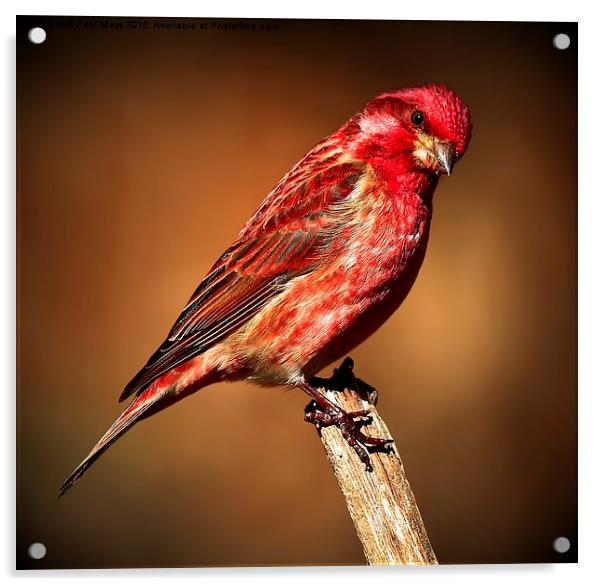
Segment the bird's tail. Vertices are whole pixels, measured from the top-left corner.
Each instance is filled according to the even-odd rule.
[[[168,399],[168,395],[173,395],[174,387],[161,386],[155,383],[133,400],[97,443],[85,459],[75,469],[63,483],[59,492],[59,497],[75,484],[92,464],[96,461],[109,446],[142,418],[172,403]]]

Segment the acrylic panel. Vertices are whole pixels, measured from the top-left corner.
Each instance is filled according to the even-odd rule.
[[[577,23],[557,23],[219,19],[19,16],[17,20],[17,213],[18,217],[17,564],[18,569],[412,563],[494,563],[577,561]],[[59,487],[124,409],[131,409],[124,426],[138,421],[59,499]],[[344,416],[355,404],[367,410],[373,418]],[[351,355],[357,380],[339,364]],[[373,447],[365,436],[395,441]],[[324,390],[337,384],[355,391]]]

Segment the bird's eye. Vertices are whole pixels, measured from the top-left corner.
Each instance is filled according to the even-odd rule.
[[[414,110],[416,111],[413,111],[410,118],[411,118],[411,122],[416,126],[421,126],[424,124],[425,120],[425,116],[423,112],[419,110]]]

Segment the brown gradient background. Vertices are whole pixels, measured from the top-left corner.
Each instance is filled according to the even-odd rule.
[[[120,412],[116,400],[125,383],[161,341],[199,280],[276,182],[299,157],[380,91],[441,80],[461,93],[472,109],[475,129],[472,145],[451,179],[443,179],[436,195],[431,241],[423,269],[406,303],[377,334],[353,353],[358,373],[381,390],[379,409],[395,436],[437,555],[442,563],[576,561],[577,460],[576,369],[576,24],[278,21],[278,31],[170,31],[54,29],[55,18],[18,19],[18,242],[19,246],[18,567],[71,567],[299,564],[362,564],[364,559],[343,501],[314,430],[302,421],[306,397],[297,391],[263,390],[243,383],[215,385],[143,423],[116,444],[63,500],[57,500],[57,487]],[[48,28],[48,40],[39,47],[27,43],[26,30],[37,25]],[[49,554],[41,561],[27,560],[26,547],[37,540],[46,544]],[[552,540],[561,534],[570,538],[574,548],[563,556],[552,551]],[[571,48],[561,53],[552,46],[552,35],[564,31],[572,36]]]

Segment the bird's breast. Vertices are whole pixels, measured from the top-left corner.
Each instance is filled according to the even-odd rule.
[[[387,211],[391,214],[377,214],[349,244],[347,252],[341,256],[340,268],[329,274],[328,297],[316,293],[311,304],[317,308],[304,326],[309,335],[301,352],[311,349],[305,353],[304,376],[311,377],[328,365],[341,359],[381,327],[402,303],[415,281],[425,255],[430,223],[430,212],[420,205],[409,210],[406,205],[403,218],[399,218],[394,210],[385,205],[381,211]]]
[[[362,275],[369,275],[371,284],[376,287],[380,285],[389,286],[393,280],[402,277],[407,268],[415,268],[416,255],[423,255],[429,233],[431,214],[431,208],[418,193],[411,191],[393,195],[376,188],[369,196],[358,202],[356,214],[345,235],[345,244],[341,254],[341,260],[344,267],[362,281]]]
[[[256,381],[285,383],[303,373],[309,377],[355,347],[381,326],[402,302],[414,282],[423,259],[429,230],[430,213],[420,200],[411,196],[398,201],[375,195],[358,203],[353,216],[338,234],[339,241],[330,254],[316,269],[291,281],[287,288],[242,330],[237,338],[238,351],[252,373],[250,378]]]

